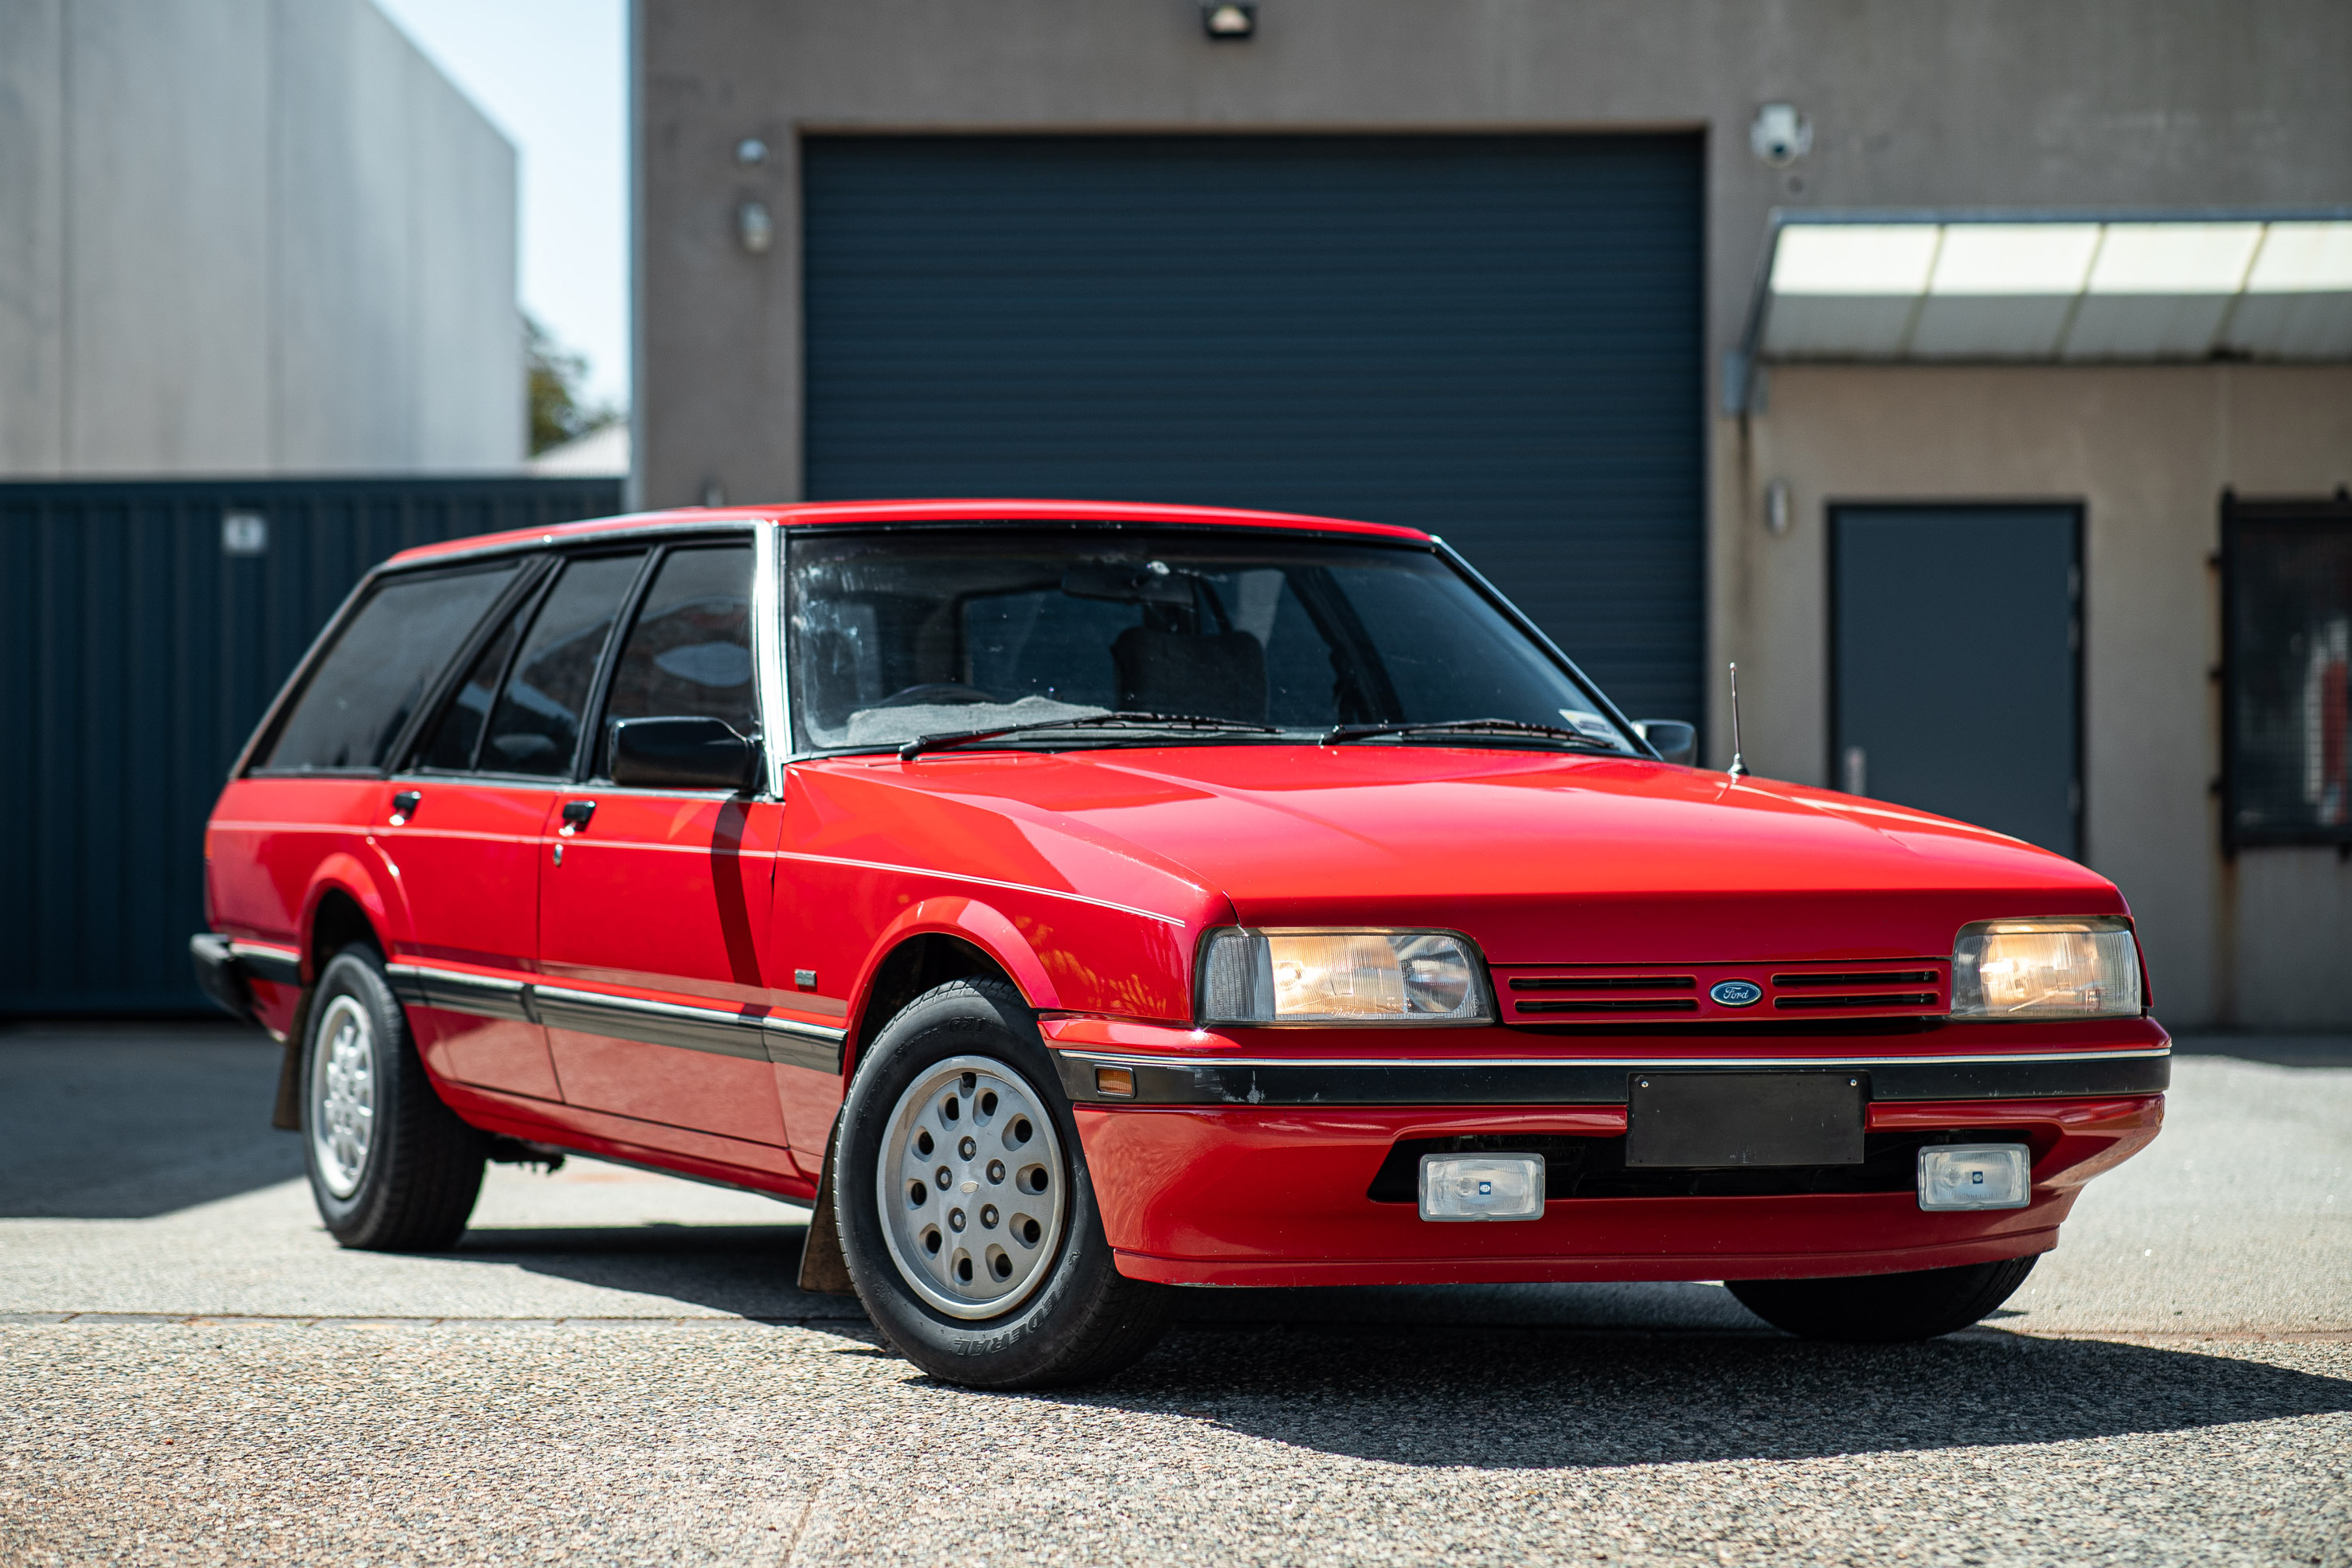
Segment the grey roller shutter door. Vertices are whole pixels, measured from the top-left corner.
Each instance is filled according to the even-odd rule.
[[[1700,146],[1696,137],[812,137],[803,147],[807,494],[814,498],[932,496],[1067,497],[1265,507],[1412,524],[1448,537],[1554,634],[1631,712],[1699,717],[1703,643],[1703,435]]]

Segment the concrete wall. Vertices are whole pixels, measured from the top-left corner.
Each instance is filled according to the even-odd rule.
[[[1707,371],[1741,336],[1773,207],[2192,206],[2352,204],[2352,6],[2327,0],[1262,0],[1258,37],[1238,45],[1207,40],[1195,0],[636,0],[637,487],[647,503],[794,498],[802,485],[797,134],[821,131],[1544,131],[1705,128],[1708,142]],[[1820,781],[1825,773],[1826,683],[1821,500],[1948,497],[2080,500],[2089,517],[2086,819],[2091,861],[2119,880],[2143,915],[2164,1015],[2177,1022],[2352,1022],[2329,964],[2352,947],[2352,869],[2326,852],[2254,851],[2224,866],[2206,784],[2217,770],[2218,717],[2207,669],[2217,653],[2218,604],[2208,568],[2221,491],[2319,493],[2352,476],[2352,371],[2149,367],[2136,370],[1776,370],[1766,413],[1746,423],[1719,414],[1716,392],[1691,417],[1713,423],[1709,656],[1742,659],[1750,758],[1761,770]],[[1759,163],[1746,143],[1759,105],[1793,101],[1814,126],[1812,152],[1786,171]],[[1755,513],[1762,485],[1778,476],[1795,486],[1800,524],[1788,538],[1767,539]],[[736,244],[733,214],[744,200],[764,202],[777,223],[774,248],[756,256]],[[774,150],[763,167],[739,168],[730,149],[752,134]],[[1707,717],[1713,759],[1730,754],[1719,687]]]
[[[517,466],[524,446],[521,350],[516,307],[515,161],[511,147],[367,0],[0,0],[0,475],[445,471]]]

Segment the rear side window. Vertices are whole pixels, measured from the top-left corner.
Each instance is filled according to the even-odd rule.
[[[456,649],[464,643],[518,569],[510,560],[466,570],[385,580],[373,591],[312,672],[260,767],[269,772],[367,773],[383,768],[392,744],[431,689]]]
[[[626,594],[643,563],[644,552],[571,561],[547,596],[526,634],[496,706],[479,754],[478,767],[485,771],[541,777],[562,776],[570,771],[598,662]]]
[[[608,720],[685,716],[719,717],[748,737],[755,727],[753,670],[750,642],[750,597],[754,552],[748,545],[673,549],[662,561],[617,663],[606,712]]]

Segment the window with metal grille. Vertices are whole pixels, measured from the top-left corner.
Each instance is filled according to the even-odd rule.
[[[2352,755],[2347,752],[2347,711],[2352,709],[2352,494],[2340,489],[2332,500],[2257,501],[2224,496],[2222,514],[2224,746],[2224,847],[2335,843],[2352,854]]]

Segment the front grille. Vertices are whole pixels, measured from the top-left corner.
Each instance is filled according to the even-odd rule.
[[[1515,1002],[1515,1010],[1521,1014],[1572,1014],[1697,1013],[1700,1005],[1693,998],[1618,998],[1586,1000],[1538,1000]]]
[[[1882,972],[1797,973],[1772,975],[1771,979],[1775,989],[1839,987],[1886,987],[1914,985],[1934,986],[1938,977],[1933,970],[1903,970]]]
[[[1916,958],[1884,960],[1885,967],[1849,958],[1811,963],[1785,960],[1771,966],[1721,964],[1662,966],[1645,974],[1643,966],[1498,966],[1496,984],[1506,1003],[1506,1020],[1555,1029],[1655,1027],[1671,1028],[1712,1024],[1727,1027],[1769,1028],[1815,1028],[1855,1021],[1939,1019],[1945,1009],[1945,967]],[[1713,989],[1726,981],[1740,981],[1763,994],[1746,1006],[1717,1000]]]
[[[1516,977],[1509,982],[1512,991],[1604,990],[1647,990],[1692,989],[1696,988],[1696,977],[1687,976],[1615,976],[1610,977]]]

